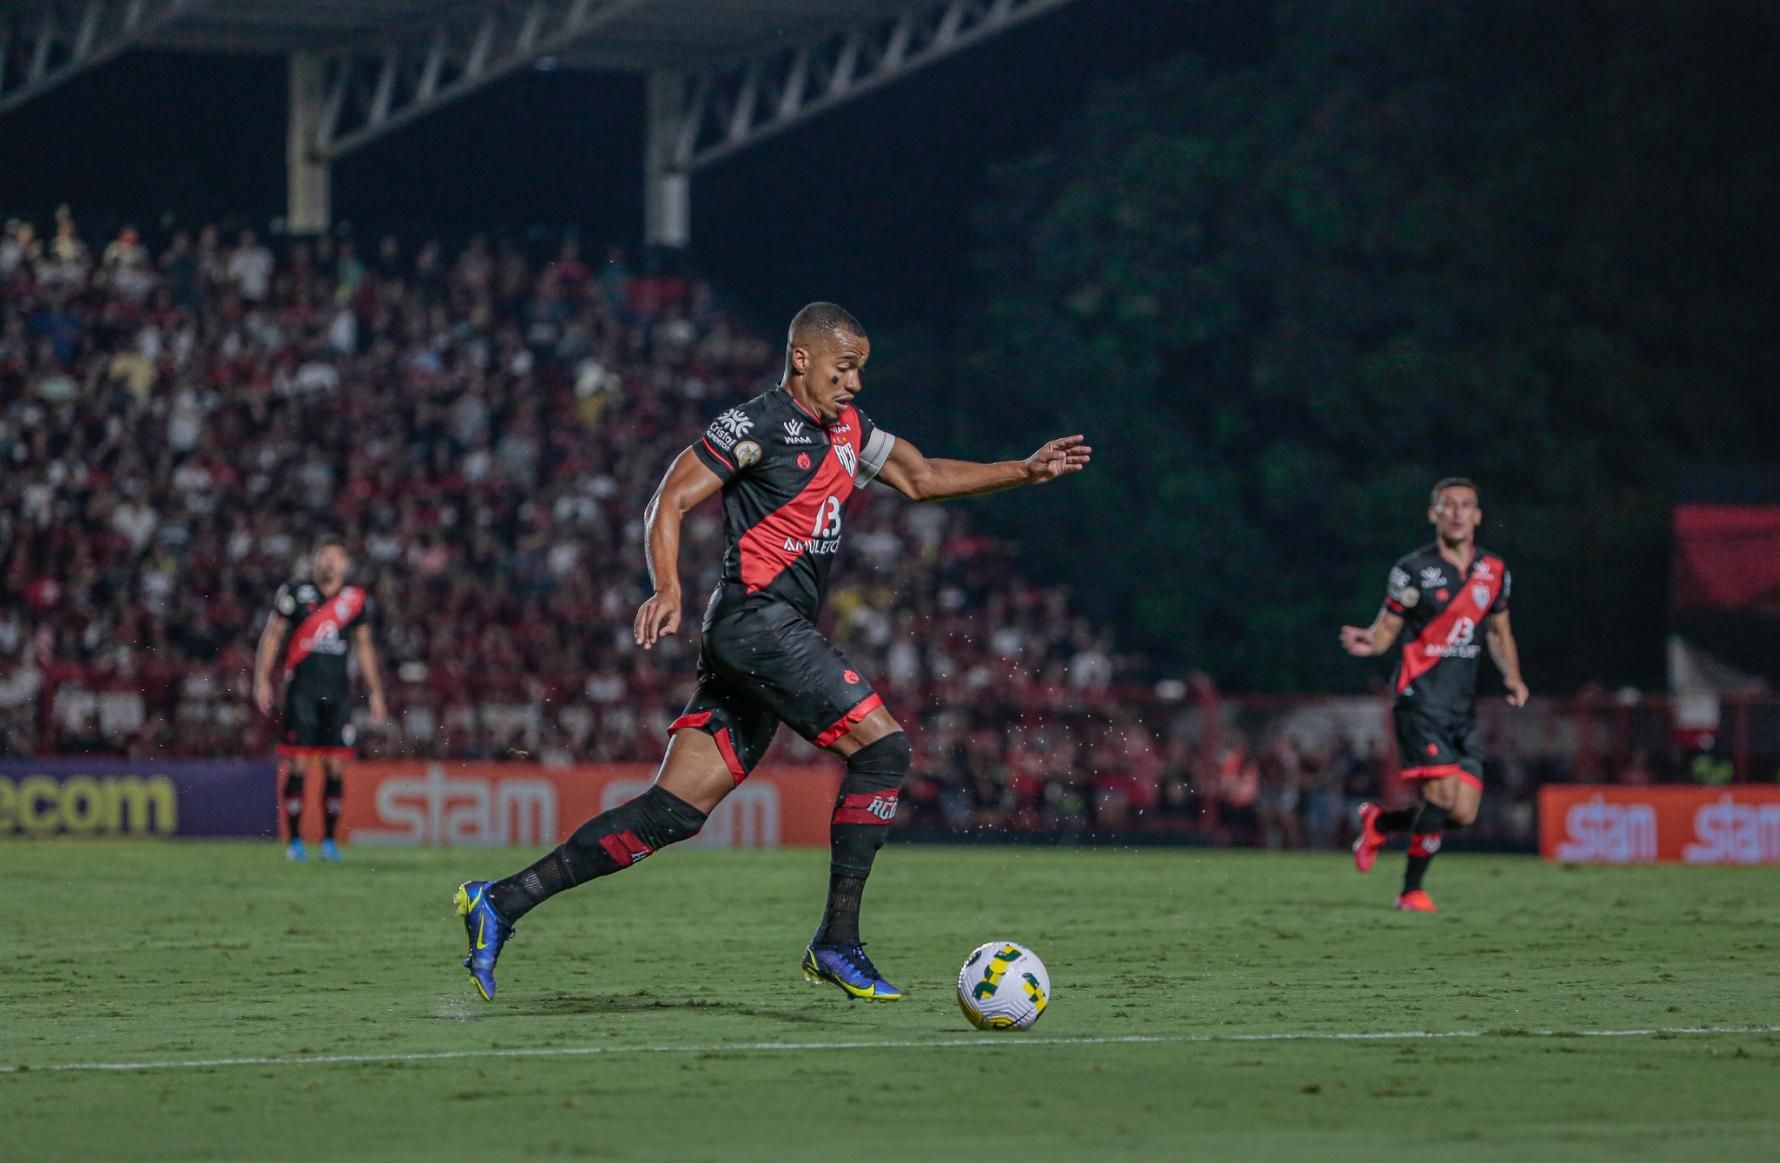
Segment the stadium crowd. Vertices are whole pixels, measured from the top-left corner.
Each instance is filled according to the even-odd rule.
[[[270,752],[270,727],[246,699],[253,646],[275,587],[298,572],[316,535],[343,535],[372,598],[395,721],[358,735],[363,755],[652,761],[690,685],[697,626],[650,654],[632,648],[629,624],[646,583],[639,550],[643,504],[667,464],[714,413],[777,382],[781,348],[740,325],[709,286],[656,255],[583,255],[574,239],[471,238],[464,246],[326,237],[268,245],[249,230],[176,232],[154,253],[132,228],[95,247],[64,210],[45,239],[27,222],[8,223],[0,252],[0,754],[244,755]],[[837,642],[871,669],[920,750],[904,823],[917,828],[1151,832],[1286,846],[1339,842],[1358,798],[1379,795],[1389,763],[1378,733],[1326,734],[1308,746],[1266,721],[1244,723],[1204,677],[1140,700],[1108,635],[1072,610],[1068,593],[1022,580],[1005,548],[973,527],[968,506],[915,506],[875,485],[849,515],[848,550],[827,613]],[[722,551],[720,513],[711,506],[689,518],[683,560],[688,594],[709,591]],[[1521,837],[1531,828],[1531,781],[1511,757],[1488,826]]]

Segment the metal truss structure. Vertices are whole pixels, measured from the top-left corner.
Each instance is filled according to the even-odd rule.
[[[1071,0],[15,0],[0,4],[0,115],[125,50],[142,47],[182,51],[278,54],[289,62],[290,114],[286,129],[291,229],[314,230],[327,227],[331,162],[510,73],[548,60],[561,67],[629,71],[647,77],[645,187],[647,232],[652,242],[682,246],[689,236],[689,183],[694,172]]]
[[[1067,3],[1071,0],[948,0],[910,6],[892,17],[838,31],[815,42],[773,52],[738,64],[693,75],[687,102],[674,129],[673,165],[692,172],[1009,28]]]
[[[0,114],[10,111],[78,74],[148,40],[164,26],[202,4],[204,0],[46,0],[32,8],[0,13]]]

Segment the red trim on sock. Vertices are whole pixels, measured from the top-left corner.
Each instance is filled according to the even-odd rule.
[[[627,830],[621,833],[605,836],[598,843],[614,861],[622,868],[628,867],[652,853],[654,849],[640,840],[633,832]]]
[[[874,711],[882,707],[883,702],[880,696],[874,692],[868,695],[820,734],[812,741],[816,747],[826,748],[844,736]]]
[[[881,826],[889,827],[895,815],[899,797],[899,789],[889,789],[883,791],[853,794],[844,796],[835,807],[831,820],[831,824]]]
[[[1412,834],[1409,855],[1413,857],[1431,857],[1439,851],[1441,844],[1442,832]]]

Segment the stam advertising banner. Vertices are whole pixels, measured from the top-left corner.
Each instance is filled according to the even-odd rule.
[[[1540,846],[1543,857],[1556,861],[1631,864],[1664,862],[1759,865],[1780,864],[1780,787],[1762,785],[1629,787],[1585,785],[1546,785],[1539,790]]]
[[[0,840],[51,837],[270,837],[277,834],[275,770],[271,760],[220,761],[135,761],[120,759],[45,758],[0,760]]]
[[[522,846],[547,847],[561,842],[584,821],[645,791],[654,780],[653,764],[601,764],[551,768],[524,762],[362,761],[347,765],[342,838],[356,845]],[[842,772],[838,764],[758,768],[720,804],[698,836],[685,843],[692,847],[772,847],[828,844],[829,819]]]

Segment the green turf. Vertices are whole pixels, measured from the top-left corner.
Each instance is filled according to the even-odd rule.
[[[820,905],[825,854],[673,852],[547,905],[527,921],[502,962],[500,1001],[483,1005],[458,964],[464,939],[448,903],[457,879],[509,870],[519,853],[356,850],[345,867],[287,866],[271,845],[118,843],[0,844],[0,874],[12,888],[0,1022],[0,1061],[30,1068],[0,1076],[0,1155],[7,1159],[920,1158],[973,1149],[998,1158],[1471,1159],[1774,1157],[1780,1149],[1780,1033],[1547,1038],[1536,1032],[1780,1024],[1780,875],[1760,870],[1559,868],[1522,858],[1443,855],[1430,882],[1445,911],[1431,918],[1390,912],[1400,856],[1361,879],[1341,856],[892,847],[868,894],[867,935],[882,968],[911,992],[902,1004],[869,1006],[802,983],[796,961]],[[1032,944],[1053,971],[1054,1006],[1030,1035],[977,1035],[962,1024],[951,981],[971,946],[1005,936]],[[441,1052],[480,1053],[447,1061],[230,1065],[116,1072],[45,1070],[51,1064]],[[1463,1040],[1058,1044],[1053,1038],[1487,1030]],[[502,1058],[481,1051],[605,1047],[600,1055]],[[762,1042],[874,1044],[870,1047],[761,1049]]]

